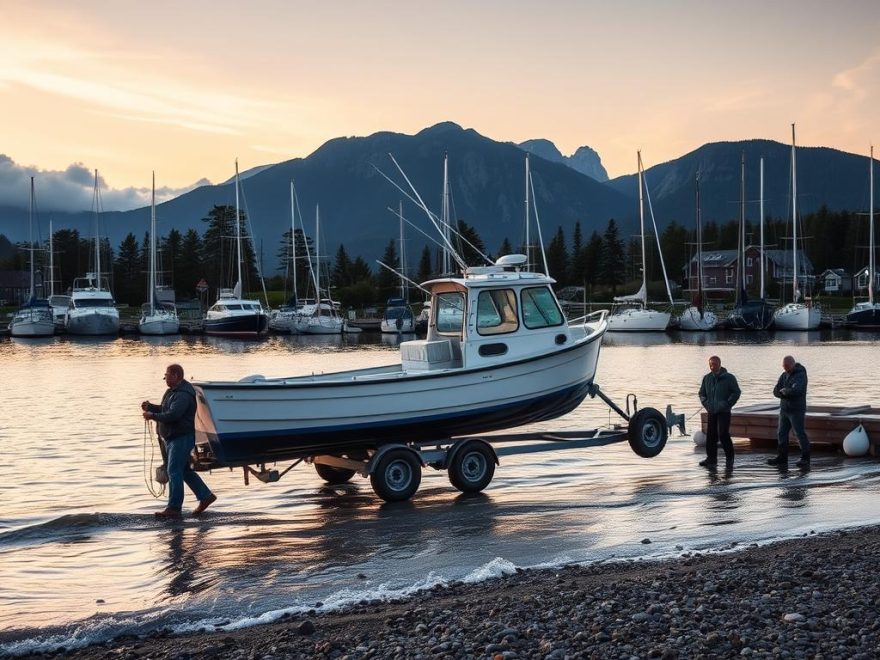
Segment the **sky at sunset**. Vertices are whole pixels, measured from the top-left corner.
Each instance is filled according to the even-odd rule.
[[[583,144],[596,148],[611,177],[635,171],[635,150],[642,148],[647,167],[675,158],[707,142],[763,137],[788,142],[791,122],[797,122],[799,144],[863,153],[880,134],[880,3],[876,0],[724,2],[698,1],[559,2],[485,1],[410,2],[210,1],[151,2],[79,0],[75,2],[0,0],[0,203],[27,204],[26,177],[35,174],[53,180],[64,204],[90,208],[92,169],[101,170],[106,209],[143,205],[153,169],[164,197],[170,197],[206,178],[214,183],[230,178],[236,156],[243,169],[308,155],[328,139],[387,130],[409,133],[448,119],[502,142],[547,137],[567,155]]]

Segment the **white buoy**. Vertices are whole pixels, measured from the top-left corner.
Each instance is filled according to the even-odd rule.
[[[706,434],[701,430],[697,430],[693,435],[693,439],[694,443],[697,447],[704,447],[706,444]]]
[[[869,437],[861,424],[846,435],[843,441],[843,447],[844,453],[848,456],[855,457],[867,455],[869,448]]]

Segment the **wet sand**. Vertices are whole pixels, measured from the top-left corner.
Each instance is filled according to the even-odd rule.
[[[77,658],[455,658],[707,658],[741,656],[796,658],[876,658],[880,642],[880,526],[800,538],[729,553],[687,553],[674,560],[613,563],[548,570],[530,570],[476,584],[452,584],[392,602],[362,602],[339,613],[303,615],[248,629],[176,636],[160,632],[146,638],[118,638],[101,645],[50,655]]]

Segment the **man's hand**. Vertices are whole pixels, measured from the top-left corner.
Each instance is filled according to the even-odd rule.
[[[150,405],[150,401],[146,400],[141,403],[141,408],[143,411],[147,411]]]
[[[145,420],[149,420],[153,418],[153,413],[147,411],[143,411],[142,415]]]

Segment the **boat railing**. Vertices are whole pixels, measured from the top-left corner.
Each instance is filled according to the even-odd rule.
[[[589,322],[601,322],[605,321],[609,311],[604,309],[601,309],[567,321],[569,325],[585,325]]]

